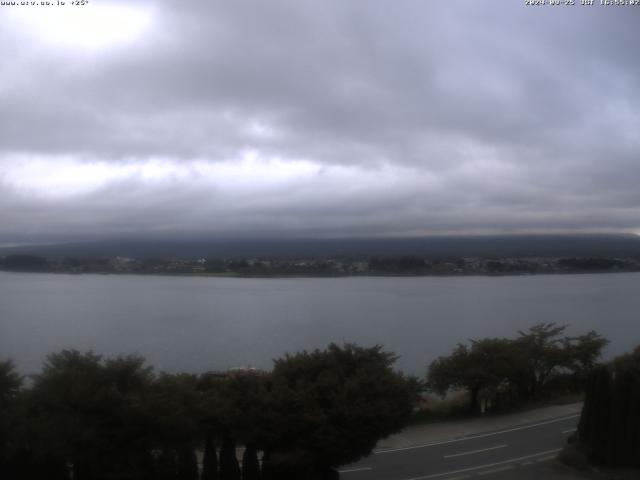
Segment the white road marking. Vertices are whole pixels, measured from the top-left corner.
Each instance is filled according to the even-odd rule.
[[[356,468],[343,470],[339,470],[339,473],[348,473],[364,471],[369,471],[373,469],[370,467],[362,467],[360,468]]]
[[[481,472],[477,472],[479,473],[477,474],[481,476],[501,472],[513,469],[515,467],[512,465],[506,465],[508,466],[499,467]]]
[[[574,432],[578,429],[575,428],[570,429],[566,430],[565,430],[561,432],[562,434],[566,434]]]
[[[507,447],[509,445],[505,444],[504,445],[500,445],[476,450],[459,453],[448,455],[444,455],[444,458],[450,458],[479,453],[493,450]]]
[[[377,455],[380,454],[393,453],[393,452],[425,448],[433,446],[472,440],[488,437],[510,432],[533,428],[540,426],[559,422],[579,417],[580,414],[573,415],[560,418],[537,423],[535,424],[522,426],[484,434],[481,434],[455,439],[424,444],[398,448],[383,449],[372,452]]]
[[[408,478],[404,480],[424,480],[451,475],[489,468],[507,464],[520,462],[520,461],[551,454],[561,451],[561,449],[553,449],[555,450],[550,450],[510,459],[478,466],[470,467],[458,470],[417,477]]]
[[[553,456],[549,456],[537,459],[535,461],[539,463],[544,462],[550,461],[555,459],[556,457],[552,455]]]

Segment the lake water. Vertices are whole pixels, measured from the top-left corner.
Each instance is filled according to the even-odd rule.
[[[366,347],[379,343],[401,356],[396,365],[409,373],[423,374],[432,358],[449,352],[458,341],[489,336],[515,336],[518,331],[541,321],[569,324],[571,334],[595,329],[611,341],[606,356],[620,354],[640,343],[640,274],[556,275],[506,277],[377,277],[268,279],[28,274],[0,272],[0,359],[12,357],[22,373],[36,372],[47,354],[67,347],[106,354],[139,353],[159,370],[196,372],[240,366],[271,367],[271,360],[288,352],[325,346],[330,342],[354,342]]]

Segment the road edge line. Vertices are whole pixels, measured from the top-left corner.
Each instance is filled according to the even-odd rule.
[[[459,438],[433,442],[425,444],[416,445],[405,447],[375,450],[371,453],[375,455],[422,448],[433,446],[472,440],[521,430],[532,428],[575,418],[580,417],[580,413],[568,416],[562,417],[534,424],[515,427],[499,431],[481,434],[474,434]]]

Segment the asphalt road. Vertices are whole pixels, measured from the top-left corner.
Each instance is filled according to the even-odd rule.
[[[380,450],[359,462],[341,469],[341,480],[459,480],[475,478],[519,478],[518,470],[534,468],[541,463],[553,460],[565,443],[567,436],[575,430],[579,415],[571,415],[538,422],[533,424],[516,426],[498,431],[483,433],[457,439],[403,448]]]

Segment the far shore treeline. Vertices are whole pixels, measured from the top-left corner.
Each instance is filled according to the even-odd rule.
[[[624,406],[625,415],[638,415],[637,398],[640,384],[638,351],[616,362],[612,370],[603,370],[597,361],[607,341],[593,330],[574,337],[565,334],[566,327],[544,322],[519,333],[514,339],[485,338],[458,345],[449,356],[440,357],[431,364],[424,380],[406,376],[392,368],[397,356],[379,346],[364,348],[353,344],[329,345],[326,349],[287,355],[276,360],[270,372],[245,369],[197,374],[156,373],[140,356],[103,357],[94,353],[65,350],[48,356],[40,372],[28,380],[19,375],[10,359],[0,363],[0,477],[4,480],[112,480],[248,480],[339,479],[338,468],[370,454],[379,440],[403,428],[430,408],[431,394],[466,393],[469,413],[504,410],[582,391],[589,381],[589,394],[580,434],[594,459],[604,418],[615,413],[600,412],[609,386],[594,386],[594,374],[599,375],[598,385],[610,384],[616,401],[605,405]],[[638,433],[628,431],[629,441],[636,442]],[[629,447],[626,459],[636,451]],[[623,389],[636,396],[627,398]],[[625,365],[624,376],[618,374]]]
[[[59,258],[52,258],[31,254],[10,254],[0,258],[0,271],[19,272],[63,273],[71,274],[92,273],[234,276],[260,277],[281,276],[423,276],[454,275],[508,275],[618,272],[640,272],[640,257],[582,256],[578,257],[518,256],[472,257],[448,256],[395,256],[374,257],[358,255],[353,256],[293,257],[206,257],[191,259],[167,257],[89,257],[75,256]]]

